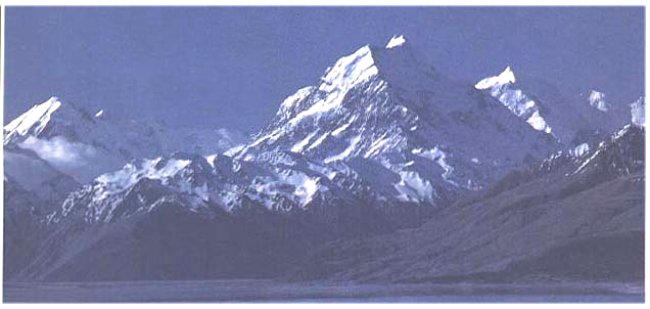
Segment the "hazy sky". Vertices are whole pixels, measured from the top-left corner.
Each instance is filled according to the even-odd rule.
[[[11,119],[33,105],[53,96],[95,109],[103,108],[116,115],[149,115],[173,124],[227,127],[253,131],[261,127],[272,117],[282,100],[299,88],[315,83],[327,67],[340,57],[366,44],[383,45],[394,34],[405,34],[413,47],[444,73],[471,82],[498,73],[509,63],[516,73],[535,76],[550,82],[569,94],[595,88],[607,93],[612,100],[628,103],[644,93],[644,8],[283,8],[44,8],[10,7],[6,9],[5,90],[5,119]]]

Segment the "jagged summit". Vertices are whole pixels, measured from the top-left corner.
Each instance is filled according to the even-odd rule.
[[[510,84],[515,84],[516,80],[515,76],[510,66],[507,66],[504,71],[499,74],[500,75],[488,77],[482,80],[475,84],[475,89],[483,90],[491,88],[505,85]]]
[[[65,113],[68,117],[72,114],[79,114],[79,111],[71,105],[62,103],[58,97],[54,96],[44,102],[35,105],[27,111],[4,126],[4,144],[7,145],[11,141],[18,138],[29,135],[38,136],[44,132],[53,118],[53,113]]]
[[[19,142],[28,136],[39,137],[51,137],[57,135],[68,133],[74,127],[83,127],[88,126],[95,121],[89,111],[70,103],[64,103],[57,97],[53,96],[43,103],[37,104],[21,115],[4,126],[4,145]]]
[[[365,45],[350,54],[342,57],[326,70],[317,85],[303,87],[285,99],[279,109],[273,122],[289,120],[291,126],[299,125],[303,121],[309,121],[326,113],[340,109],[344,99],[352,90],[370,82],[374,83],[376,87],[383,87],[387,84],[391,84],[407,90],[415,87],[421,89],[431,88],[431,78],[435,73],[432,67],[420,64],[414,56],[409,48],[388,48]],[[409,85],[403,85],[406,81]]]
[[[410,48],[406,48],[406,40],[403,35],[392,37],[385,48],[368,45],[363,46],[354,52],[337,60],[334,65],[327,70],[321,79],[323,83],[317,89],[327,92],[335,91],[339,93],[343,93],[355,86],[366,81],[379,74],[384,79],[395,81],[395,78],[391,78],[396,72],[405,71],[422,71],[420,64],[414,56]],[[420,78],[426,78],[426,76],[417,76]]]
[[[61,103],[57,97],[53,97],[42,103],[34,105],[31,109],[21,115],[4,126],[5,132],[12,134],[19,134],[23,135],[28,134],[30,130],[37,131],[33,133],[41,132],[47,124],[52,115],[61,105]]]

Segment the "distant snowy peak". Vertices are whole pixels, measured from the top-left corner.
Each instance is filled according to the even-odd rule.
[[[72,177],[77,181],[84,182],[91,179],[99,173],[119,166],[117,161],[107,154],[108,144],[118,148],[119,143],[115,140],[101,144],[95,137],[105,138],[110,135],[107,130],[97,130],[107,125],[86,110],[69,103],[64,103],[55,96],[48,100],[33,107],[12,121],[3,128],[5,147],[16,150],[20,149],[33,152],[39,157],[58,170]],[[35,169],[43,170],[35,165]]]
[[[44,102],[33,106],[33,107],[4,126],[4,133],[25,135],[30,134],[38,134],[43,131],[52,117],[52,114],[58,110],[61,106],[61,101],[56,97],[52,97]]]
[[[64,104],[56,97],[52,97],[45,102],[35,105],[30,109],[4,126],[4,145],[17,141],[27,136],[40,137],[44,135],[49,135],[56,134],[55,122],[59,122],[63,124],[71,125],[78,123],[93,122],[92,117],[85,111],[69,104]]]
[[[12,148],[30,150],[57,169],[82,183],[90,180],[99,174],[119,167],[128,159],[144,154],[154,146],[148,141],[152,137],[144,132],[134,132],[124,129],[107,119],[103,111],[92,113],[85,109],[70,103],[65,103],[57,98],[53,97],[43,103],[36,105],[21,115],[4,127],[4,145]],[[129,134],[138,136],[138,141],[129,140]]]
[[[405,35],[395,35],[397,36],[393,36],[389,41],[386,46],[386,48],[390,49],[395,47],[400,46],[406,43],[406,38],[403,36]]]
[[[644,127],[645,125],[645,98],[642,96],[634,102],[630,104],[631,114],[631,120],[632,124],[633,124],[640,127]]]
[[[521,90],[515,87],[516,78],[510,66],[507,66],[505,70],[498,75],[486,78],[475,84],[475,89],[488,91],[492,96],[498,100],[513,113],[527,122],[535,130],[551,134],[552,129],[542,114],[538,104]]]
[[[44,130],[52,117],[52,114],[61,107],[61,103],[56,97],[52,97],[44,102],[36,105],[21,115],[4,126],[5,143],[15,135],[19,135],[23,136],[29,134],[39,135]]]
[[[119,168],[131,159],[155,157],[176,151],[194,152],[205,155],[221,153],[231,148],[248,142],[248,138],[243,134],[236,131],[223,129],[184,129],[170,128],[153,120],[139,119],[121,119],[117,117],[111,117],[110,112],[103,109],[93,113],[85,109],[52,97],[48,100],[31,108],[4,127],[4,145],[9,147],[30,150],[60,171],[75,178],[79,182],[84,183],[105,172]]]
[[[604,93],[594,90],[592,90],[589,95],[588,98],[589,105],[603,112],[607,112],[608,110],[608,104],[606,100],[606,96]]]
[[[499,87],[504,85],[515,84],[516,80],[515,76],[510,66],[507,66],[505,70],[498,75],[494,76],[488,77],[482,80],[475,84],[475,88],[481,90],[491,89],[495,87]]]

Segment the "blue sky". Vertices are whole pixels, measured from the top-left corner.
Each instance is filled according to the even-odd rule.
[[[5,88],[5,119],[11,119],[33,105],[55,95],[66,101],[96,109],[102,108],[117,116],[137,117],[144,115],[178,125],[229,127],[251,132],[259,129],[272,117],[283,98],[304,86],[314,84],[328,66],[340,57],[366,44],[383,45],[394,34],[405,34],[413,47],[439,70],[456,78],[474,82],[486,76],[497,74],[507,65],[511,65],[516,74],[526,74],[550,82],[569,94],[594,88],[606,92],[613,101],[629,103],[644,93],[644,8],[452,8],[446,7],[410,8],[282,8],[227,8],[223,7],[163,8],[88,8],[7,7],[6,11]]]

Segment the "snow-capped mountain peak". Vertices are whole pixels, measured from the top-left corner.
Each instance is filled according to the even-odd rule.
[[[65,103],[57,97],[52,97],[44,102],[36,105],[15,119],[11,121],[3,128],[5,145],[21,142],[30,137],[41,138],[51,138],[55,136],[65,136],[71,141],[78,141],[87,129],[95,125],[96,120],[90,112],[82,108],[70,103]]]
[[[504,71],[502,71],[499,75],[488,77],[482,80],[475,84],[475,88],[481,90],[489,89],[495,87],[497,87],[509,84],[515,84],[516,80],[515,76],[510,66],[507,66]]]
[[[389,41],[386,46],[387,49],[393,48],[399,46],[400,46],[406,43],[406,38],[403,36],[405,35],[394,35]]]
[[[606,112],[608,111],[608,105],[606,101],[606,96],[604,93],[594,90],[592,90],[589,95],[588,97],[588,101],[591,106],[601,111]]]
[[[4,134],[5,144],[15,136],[24,136],[29,134],[38,135],[45,129],[52,117],[52,114],[60,108],[62,104],[57,97],[52,97],[45,102],[35,105],[30,109],[4,126]]]
[[[393,174],[389,191],[401,201],[435,204],[449,191],[480,188],[490,176],[479,170],[486,167],[478,161],[488,164],[519,164],[528,150],[533,158],[548,150],[552,140],[531,130],[494,102],[489,100],[466,84],[457,82],[435,71],[431,65],[419,60],[411,48],[395,36],[390,48],[365,46],[335,62],[315,86],[303,88],[284,100],[273,121],[256,136],[255,140],[234,156],[238,160],[249,161],[264,160],[270,153],[289,152],[303,155],[312,160],[328,164],[346,164],[363,160],[372,160],[373,169],[384,168],[387,175]],[[520,138],[518,131],[529,137],[525,151],[512,151],[505,160],[502,149],[489,145],[466,144],[467,138],[474,140],[476,135],[498,137],[500,143],[507,145]],[[536,129],[550,132],[540,115],[532,112],[528,117]],[[502,74],[501,79],[514,81],[514,75],[509,68]],[[484,125],[480,131],[477,124],[469,125],[469,118]],[[529,108],[530,99],[525,97],[524,106]],[[505,131],[497,127],[513,129]]]

